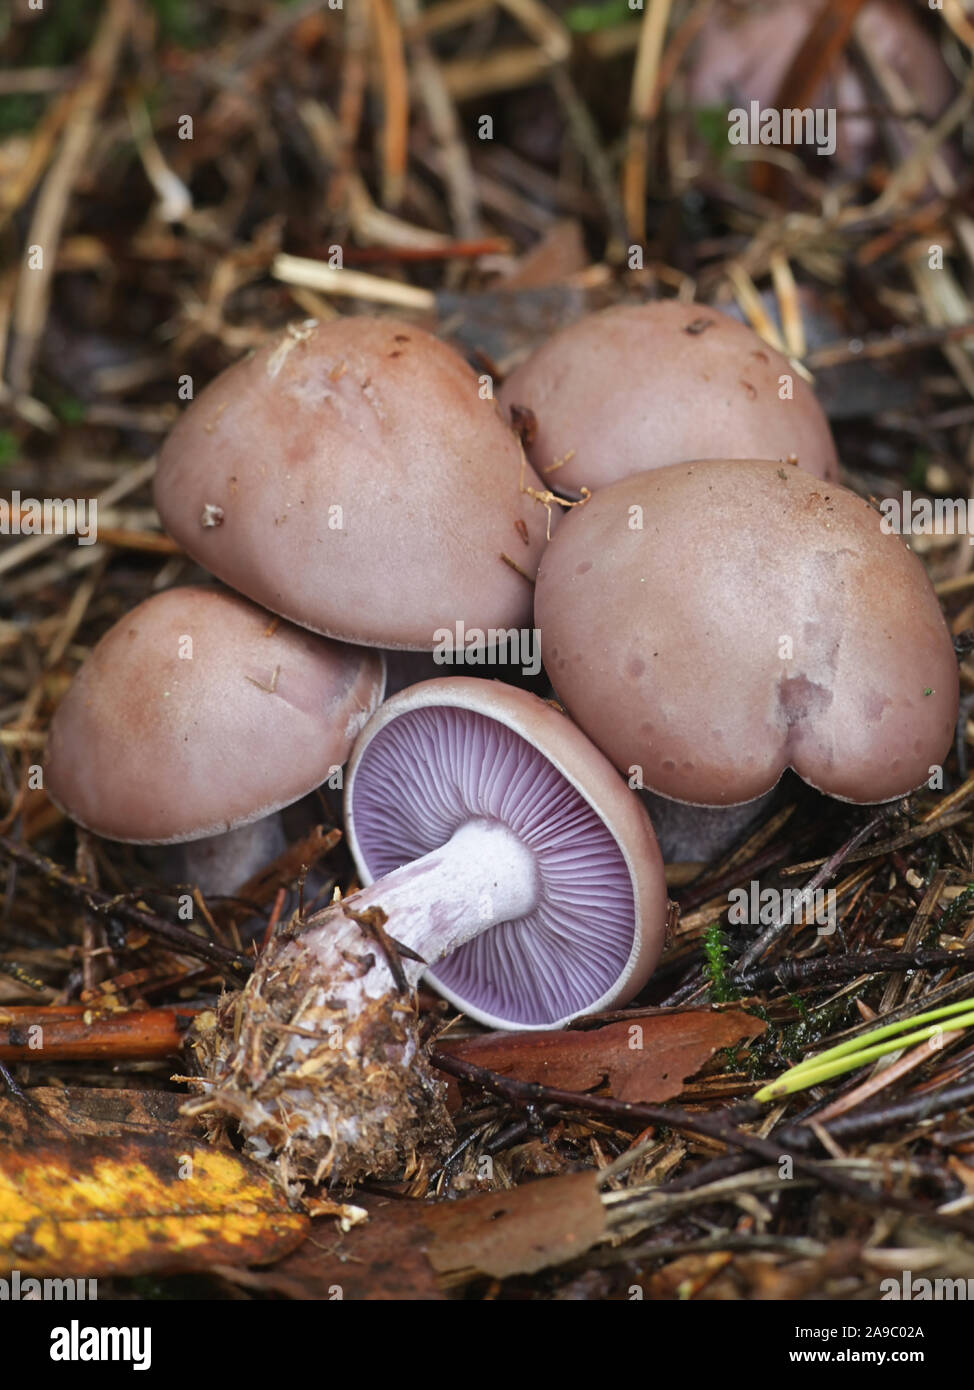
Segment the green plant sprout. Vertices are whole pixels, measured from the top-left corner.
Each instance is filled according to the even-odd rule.
[[[945,1031],[937,1020],[951,1017],[950,1029],[958,1029],[974,1025],[974,997],[956,1003],[877,1028],[804,1060],[754,1094],[754,1099],[760,1102],[769,1102],[819,1084],[858,1068],[885,1055],[934,1037]]]

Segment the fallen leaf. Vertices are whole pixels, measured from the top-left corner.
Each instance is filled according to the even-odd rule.
[[[340,1236],[332,1221],[315,1221],[305,1244],[266,1271],[224,1270],[226,1276],[246,1286],[298,1299],[391,1301],[396,1300],[435,1301],[454,1296],[465,1284],[482,1277],[502,1278],[533,1273],[577,1257],[606,1237],[605,1212],[597,1189],[598,1174],[588,1171],[524,1184],[516,1189],[440,1202],[354,1197],[371,1214],[368,1222]]]
[[[214,1265],[270,1261],[293,1249],[307,1231],[308,1219],[291,1211],[282,1196],[256,1166],[232,1152],[214,1148],[179,1133],[135,1133],[96,1138],[70,1132],[68,1125],[53,1133],[49,1126],[60,1123],[44,1115],[45,1136],[0,1149],[0,1273],[54,1274],[64,1277],[96,1277],[208,1269]]]
[[[427,1257],[440,1275],[461,1281],[482,1273],[501,1279],[515,1275],[533,1273],[581,1255],[606,1235],[605,1211],[597,1189],[598,1174],[588,1171],[526,1184],[510,1191],[484,1194],[429,1209],[428,1219],[435,1236]]]
[[[689,1254],[671,1261],[649,1276],[645,1296],[654,1300],[688,1300],[697,1297],[733,1260],[732,1252],[725,1251],[703,1254]]]
[[[679,1096],[685,1079],[696,1073],[719,1049],[762,1034],[766,1026],[761,1020],[738,1010],[686,1010],[647,1015],[597,1028],[572,1031],[497,1033],[455,1041],[443,1037],[436,1043],[439,1050],[499,1074],[560,1089],[586,1091],[608,1082],[610,1095],[621,1101],[657,1103]],[[458,1102],[458,1090],[450,1087],[450,1099]]]
[[[497,282],[495,287],[507,291],[539,288],[562,284],[581,271],[590,263],[586,252],[581,224],[573,219],[564,219],[557,222],[526,252],[520,256],[507,273]]]
[[[331,1218],[315,1218],[304,1244],[271,1267],[259,1270],[230,1269],[219,1271],[227,1278],[243,1286],[297,1300],[338,1301],[441,1301],[447,1297],[426,1254],[433,1237],[423,1218],[428,1206],[419,1200],[394,1200],[356,1193],[353,1202],[369,1211],[369,1220],[342,1235]]]

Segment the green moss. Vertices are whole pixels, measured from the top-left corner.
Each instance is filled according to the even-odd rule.
[[[733,166],[738,162],[733,159],[733,149],[728,138],[728,110],[723,106],[695,108],[692,113],[693,125],[697,135],[706,146],[711,154],[721,166]]]
[[[37,95],[22,93],[16,93],[0,97],[0,138],[19,132],[33,129],[39,121],[44,109],[43,99]]]
[[[930,455],[928,451],[923,449],[915,449],[907,480],[908,485],[911,490],[925,488],[927,472],[930,462]]]
[[[728,949],[723,931],[719,923],[715,922],[706,929],[703,939],[705,957],[704,974],[710,981],[710,997],[713,1002],[722,1003],[738,998],[739,993],[727,977],[727,967],[726,960]]]
[[[149,0],[150,6],[155,13],[158,20],[160,33],[163,39],[178,47],[191,48],[199,46],[203,40],[203,30],[201,22],[201,7],[193,0]]]
[[[82,401],[70,396],[63,396],[53,402],[53,409],[58,418],[66,424],[77,424],[83,422],[86,414],[86,406]]]
[[[620,26],[637,18],[639,13],[631,10],[626,0],[609,0],[606,4],[579,4],[566,11],[564,15],[564,23],[573,33],[589,33]]]
[[[766,1032],[750,1044],[749,1073],[752,1079],[765,1078],[769,1069],[778,1072],[786,1065],[800,1061],[807,1052],[823,1047],[834,1033],[859,1017],[851,998],[844,996],[830,1002],[819,1009],[810,1011],[799,1001],[795,1001],[801,1016],[792,1023],[775,1028],[764,1008],[756,1007],[750,1011],[770,1025]]]
[[[0,469],[9,466],[17,457],[19,453],[19,445],[16,437],[10,430],[0,430]]]

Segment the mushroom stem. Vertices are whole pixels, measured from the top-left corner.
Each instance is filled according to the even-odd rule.
[[[664,859],[668,864],[686,862],[710,863],[734,846],[770,808],[777,797],[779,783],[772,789],[751,801],[723,806],[702,806],[682,803],[646,790],[641,794],[650,816]]]
[[[230,896],[282,853],[288,845],[280,813],[273,813],[260,819],[224,832],[173,845],[145,847],[142,857],[164,878],[170,881],[193,884],[207,897]]]
[[[510,828],[495,819],[479,818],[463,824],[444,845],[392,872],[347,900],[347,905],[360,913],[376,907],[384,913],[394,940],[422,957],[422,963],[403,958],[403,971],[410,986],[417,982],[426,967],[499,922],[515,921],[536,909],[539,897],[538,867],[531,851]],[[326,934],[330,929],[322,924],[317,932]]]
[[[532,851],[501,822],[478,818],[460,827],[448,843],[276,937],[261,957],[242,996],[229,996],[216,1014],[198,1022],[192,1046],[204,1078],[196,1083],[204,1094],[188,1108],[236,1120],[245,1135],[249,1152],[260,1160],[277,1153],[278,1172],[287,1185],[395,1174],[416,1147],[439,1149],[452,1132],[442,1102],[442,1084],[433,1078],[421,1047],[413,989],[427,965],[495,924],[523,916],[535,907],[541,885]]]

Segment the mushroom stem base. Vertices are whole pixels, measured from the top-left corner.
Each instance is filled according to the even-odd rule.
[[[394,1177],[419,1153],[441,1154],[454,1134],[442,1100],[446,1087],[432,1074],[422,1048],[415,998],[412,988],[397,989],[375,936],[381,913],[364,913],[362,922],[346,917],[340,904],[277,936],[266,948],[244,990],[224,999],[217,1010],[196,1020],[187,1047],[202,1077],[195,1083],[200,1095],[183,1107],[188,1113],[202,1115],[211,1131],[235,1121],[245,1138],[247,1154],[270,1167],[292,1197],[297,1197],[305,1185],[352,1183],[367,1176]],[[373,987],[382,976],[385,989]]]
[[[531,853],[503,826],[480,820],[462,828],[446,846],[279,934],[265,950],[244,990],[195,1023],[189,1046],[201,1076],[195,1084],[201,1094],[184,1108],[218,1122],[236,1121],[252,1157],[271,1164],[292,1195],[308,1184],[397,1176],[420,1153],[439,1156],[454,1134],[442,1100],[446,1089],[429,1068],[421,1038],[414,988],[426,965],[493,924],[529,912],[539,891]],[[430,950],[430,962],[419,957],[419,948]]]
[[[224,832],[177,844],[143,847],[141,857],[168,881],[194,884],[208,897],[231,895],[288,848],[281,814],[273,813],[260,819]]]

